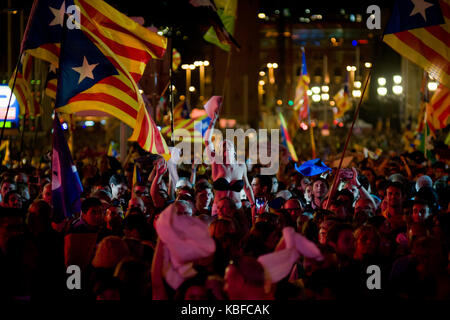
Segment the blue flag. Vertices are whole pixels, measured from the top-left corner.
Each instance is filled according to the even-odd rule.
[[[76,168],[73,162],[57,113],[55,112],[53,127],[53,143],[52,166],[52,203],[55,222],[60,222],[66,218],[70,218],[75,214],[81,212],[81,205],[80,196],[83,191],[82,185]]]

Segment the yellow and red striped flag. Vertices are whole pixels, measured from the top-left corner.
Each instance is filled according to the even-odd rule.
[[[309,89],[310,79],[307,70],[306,60],[304,48],[302,48],[302,67],[301,72],[296,88],[295,94],[294,105],[293,106],[294,110],[298,112],[298,123],[308,118],[309,108],[309,99],[307,93]]]
[[[392,14],[385,31],[384,41],[400,54],[418,65],[427,71],[431,77],[437,80],[448,87],[450,87],[450,9],[449,0],[431,0],[423,1],[397,0],[394,7]]]
[[[153,121],[149,116],[137,85],[149,60],[154,57],[160,58],[164,55],[168,40],[145,28],[101,0],[76,0],[72,2],[80,9],[80,31],[75,28],[63,31],[63,21],[60,21],[64,15],[66,1],[49,1],[42,0],[35,2],[24,39],[23,48],[55,65],[59,60],[60,76],[58,83],[58,92],[55,105],[60,112],[73,113],[83,111],[101,111],[114,116],[136,130],[130,139],[135,139],[145,150],[168,155],[169,151],[165,142]],[[48,44],[58,44],[65,35],[64,49],[50,50]]]
[[[36,116],[40,115],[41,111],[40,104],[35,100],[33,92],[31,86],[31,80],[33,64],[33,57],[27,53],[23,53],[21,60],[18,67],[14,72],[9,82],[9,86],[11,89],[14,79],[15,73],[17,73],[16,82],[14,88],[14,93],[19,104],[19,110],[20,115],[29,116]]]
[[[288,149],[292,159],[296,162],[298,162],[298,158],[294,147],[290,138],[285,120],[282,114],[280,113],[279,112],[279,116],[281,124],[282,144],[286,146]]]
[[[430,102],[426,105],[426,116],[427,122],[431,131],[435,134],[436,130],[442,129],[446,127],[449,123],[450,109],[450,90],[445,86],[441,84],[438,87],[438,88],[432,97]]]

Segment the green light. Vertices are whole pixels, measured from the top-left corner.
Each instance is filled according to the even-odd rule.
[[[292,100],[289,100],[288,103],[289,106],[293,106],[293,104],[294,104]]]
[[[38,85],[42,82],[40,80],[36,80],[36,84]]]
[[[11,128],[11,122],[8,121],[8,123],[7,121],[5,126],[5,122],[1,121],[3,122],[0,122],[0,128],[4,127],[7,128]]]
[[[32,85],[35,84],[35,80],[31,80],[31,83]]]

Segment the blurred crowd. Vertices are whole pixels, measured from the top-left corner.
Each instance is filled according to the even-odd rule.
[[[209,165],[174,165],[157,156],[146,154],[133,147],[123,166],[115,158],[99,154],[86,161],[76,161],[83,188],[80,213],[62,221],[55,219],[58,215],[52,208],[52,189],[50,164],[35,168],[1,168],[0,249],[0,294],[4,300],[33,300],[68,297],[89,300],[126,300],[147,299],[194,300],[298,299],[303,300],[380,298],[385,297],[404,299],[450,299],[450,239],[448,163],[440,161],[431,164],[415,154],[384,153],[376,159],[360,154],[338,173],[336,169],[312,176],[301,175],[283,153],[278,173],[273,176],[261,175],[261,166],[257,164],[247,166],[243,186],[231,179],[218,183],[217,174]],[[81,271],[81,289],[70,290],[67,285],[68,265],[78,265]],[[369,289],[369,266],[378,266],[380,279],[373,280],[378,289]],[[331,194],[331,186],[336,178],[336,188]],[[247,178],[251,191],[246,189]],[[139,171],[139,180],[134,174]]]

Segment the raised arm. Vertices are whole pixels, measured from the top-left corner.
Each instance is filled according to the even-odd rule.
[[[160,193],[162,180],[164,175],[167,170],[167,166],[164,159],[160,159],[156,164],[156,167],[155,178],[153,179],[150,191],[151,195],[154,205],[157,208],[163,208],[166,200]]]
[[[214,127],[218,118],[218,113],[216,113],[214,117],[215,118],[211,120],[207,130],[205,134],[205,145],[209,152],[207,152],[207,155],[210,161],[211,163],[212,161],[211,156],[212,158],[215,154],[214,145],[212,141],[212,137],[214,132]]]

